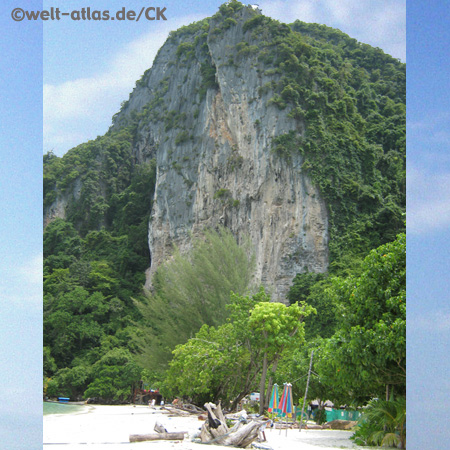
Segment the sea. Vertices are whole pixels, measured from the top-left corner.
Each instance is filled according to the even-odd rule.
[[[83,413],[88,411],[89,407],[84,405],[75,405],[60,403],[47,402],[43,402],[43,415],[56,414],[72,414]]]

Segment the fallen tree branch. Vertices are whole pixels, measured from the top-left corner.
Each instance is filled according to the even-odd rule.
[[[202,443],[237,447],[244,448],[251,444],[255,440],[257,439],[261,428],[267,421],[265,420],[253,421],[247,424],[241,421],[237,422],[230,430],[226,424],[226,421],[219,403],[218,407],[212,403],[208,403],[204,405],[208,412],[208,418],[203,425],[201,431],[201,439]]]
[[[183,440],[186,432],[169,432],[165,433],[157,433],[138,435],[129,435],[129,441],[132,442],[152,441],[157,440]]]

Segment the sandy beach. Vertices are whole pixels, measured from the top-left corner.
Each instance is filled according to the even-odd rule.
[[[203,422],[198,420],[196,416],[180,417],[171,417],[165,410],[152,409],[147,406],[96,406],[88,406],[87,412],[72,414],[53,414],[44,416],[43,439],[43,447],[48,450],[65,449],[80,449],[88,447],[92,449],[117,449],[132,448],[137,450],[141,449],[182,450],[204,450],[205,445],[191,442],[191,438],[199,429]],[[290,449],[311,450],[354,449],[361,448],[348,439],[352,433],[348,431],[324,430],[301,430],[295,429],[285,430],[272,430],[265,430],[268,445],[274,450]],[[132,434],[145,434],[152,433],[156,421],[162,423],[169,432],[184,431],[190,434],[182,441],[158,441],[130,443],[128,438]],[[212,448],[220,449],[231,448],[216,445]]]

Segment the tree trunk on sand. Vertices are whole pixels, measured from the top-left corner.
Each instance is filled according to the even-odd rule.
[[[209,413],[208,418],[203,425],[201,431],[201,438],[202,442],[207,442],[220,437],[229,432],[229,430],[226,424],[226,420],[221,409],[220,403],[217,407],[214,403],[206,403],[204,406]],[[221,423],[218,425],[211,426],[210,421],[210,417],[214,422],[217,420]]]
[[[211,419],[206,420],[201,429],[201,441],[205,444],[211,444],[244,448],[251,444],[258,436],[260,427],[266,422],[264,421],[254,421],[247,424],[246,425],[241,422],[237,422],[233,428],[229,429],[226,424],[226,420],[221,409],[220,405],[217,406],[211,403],[208,403],[204,405],[208,412]]]
[[[262,371],[260,385],[260,402],[259,413],[261,416],[264,412],[265,402],[265,385],[268,367],[267,352],[267,346],[264,354]]]
[[[238,405],[245,396],[249,394],[248,390],[244,392],[240,393],[233,401],[230,407],[231,412],[236,410]]]
[[[279,359],[276,359],[271,368],[267,388],[265,395],[265,397],[264,408],[268,408],[270,401],[270,397],[272,390],[273,384],[273,380],[278,364]]]
[[[156,433],[140,435],[130,435],[129,438],[130,442],[152,441],[155,440],[183,440],[186,432],[172,432],[170,433]]]

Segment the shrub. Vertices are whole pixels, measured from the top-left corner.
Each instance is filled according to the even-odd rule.
[[[380,399],[375,399],[371,401],[359,420],[358,429],[351,438],[357,445],[382,446],[387,446],[397,448],[399,444],[401,449],[406,449],[406,397],[401,397],[396,400],[385,401]]]
[[[226,198],[230,196],[231,195],[229,190],[227,189],[218,189],[220,190],[216,191],[213,198],[216,199]]]
[[[189,139],[189,135],[188,131],[185,130],[178,133],[175,139],[175,144],[177,145],[185,142]]]

